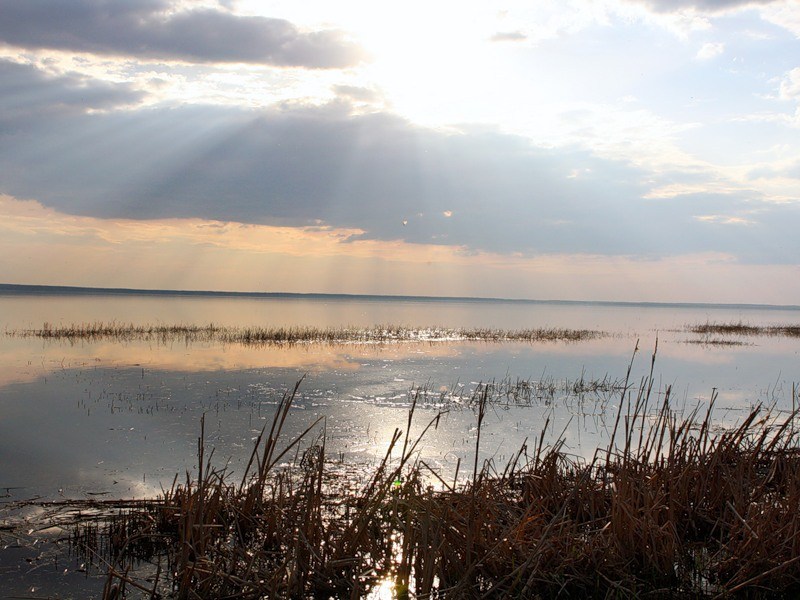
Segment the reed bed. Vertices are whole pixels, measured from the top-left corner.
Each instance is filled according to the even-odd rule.
[[[73,538],[87,553],[107,563],[106,599],[126,597],[223,598],[362,598],[375,586],[390,583],[396,598],[458,598],[795,597],[800,591],[800,456],[794,412],[781,418],[757,407],[735,427],[723,431],[711,426],[714,400],[682,419],[671,409],[669,387],[656,407],[651,404],[653,372],[636,387],[624,383],[609,445],[587,462],[564,451],[563,441],[546,447],[542,437],[524,445],[505,466],[479,460],[481,426],[489,404],[490,390],[485,387],[475,407],[478,430],[473,463],[448,474],[437,472],[417,456],[419,444],[439,423],[436,415],[417,438],[408,438],[417,403],[412,404],[405,433],[396,429],[384,458],[367,470],[344,473],[326,454],[324,426],[312,425],[302,435],[283,444],[279,438],[297,389],[283,398],[272,422],[256,440],[245,474],[235,480],[223,469],[215,468],[199,435],[197,477],[175,483],[158,498],[140,508],[109,505],[106,518],[93,517],[88,526],[77,523]]]
[[[117,341],[154,341],[165,343],[174,341],[193,342],[216,342],[228,344],[257,345],[313,343],[341,344],[354,343],[435,342],[475,341],[490,342],[578,342],[607,336],[604,332],[583,329],[541,328],[510,330],[487,328],[410,327],[391,325],[378,325],[371,327],[331,327],[325,328],[305,326],[289,327],[228,327],[211,324],[205,325],[176,324],[172,325],[138,325],[113,322],[94,322],[79,324],[57,325],[45,322],[40,329],[18,329],[6,331],[6,335],[14,337],[33,337],[49,340],[63,340],[71,342],[109,339]]]
[[[686,326],[686,330],[692,333],[709,336],[713,335],[734,336],[769,336],[800,337],[800,325],[753,325],[740,322],[721,323],[711,322]]]

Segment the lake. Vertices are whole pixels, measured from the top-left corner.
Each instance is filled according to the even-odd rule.
[[[735,421],[741,412],[761,402],[782,411],[792,407],[792,385],[798,379],[799,339],[777,336],[730,338],[735,344],[706,339],[686,331],[686,325],[707,323],[800,324],[800,309],[736,306],[642,305],[336,297],[239,297],[38,294],[0,295],[0,437],[0,488],[10,497],[79,497],[88,493],[127,497],[155,494],[176,475],[194,468],[201,415],[206,414],[205,441],[235,473],[281,395],[303,377],[291,417],[289,435],[300,432],[319,417],[325,417],[329,452],[349,460],[368,460],[382,454],[396,426],[404,429],[413,389],[425,389],[415,419],[419,429],[442,408],[448,411],[437,430],[426,437],[422,454],[445,472],[474,451],[475,416],[465,400],[479,383],[508,381],[549,384],[551,392],[537,401],[496,405],[487,419],[481,454],[502,461],[531,436],[538,437],[548,418],[547,439],[564,434],[569,451],[588,457],[608,439],[608,418],[615,416],[621,395],[607,388],[596,393],[570,394],[565,387],[576,382],[622,382],[633,359],[632,385],[648,372],[658,338],[654,375],[659,394],[670,385],[673,406],[691,408],[718,393],[715,414],[720,423]],[[214,324],[222,326],[268,326],[369,327],[379,324],[512,329],[550,327],[603,331],[608,336],[576,342],[450,342],[442,343],[246,345],[211,342],[112,340],[49,341],[7,335],[10,331],[41,328],[43,324],[82,324],[96,321],[141,324]]]
[[[679,413],[706,406],[717,393],[714,422],[721,427],[735,423],[760,402],[776,412],[792,410],[798,371],[799,338],[786,336],[703,336],[687,331],[687,326],[708,323],[741,323],[763,326],[800,324],[800,309],[793,307],[610,304],[325,296],[238,296],[36,293],[5,290],[0,296],[0,499],[5,507],[25,499],[125,498],[153,496],[185,472],[195,475],[201,418],[205,417],[205,447],[235,476],[243,470],[257,435],[270,420],[281,397],[301,380],[286,428],[286,442],[322,418],[309,435],[307,445],[324,434],[329,458],[351,465],[374,465],[386,450],[396,428],[405,429],[412,400],[417,395],[412,435],[441,413],[437,427],[425,435],[418,456],[448,480],[468,470],[476,451],[477,416],[469,401],[478,386],[494,381],[495,391],[483,427],[478,456],[502,466],[525,442],[542,436],[547,444],[563,438],[565,452],[586,458],[608,442],[628,369],[633,393],[649,370],[656,345],[653,399],[661,401],[669,387],[671,404]],[[314,343],[250,345],[205,341],[122,339],[47,340],[15,334],[43,327],[97,322],[140,325],[213,324],[223,327],[372,327],[379,324],[425,327],[520,329],[545,327],[602,331],[604,336],[573,342],[499,342],[471,341],[326,344]],[[44,535],[29,531],[23,537],[0,530],[0,584],[17,593],[67,593],[88,598],[102,589],[102,580],[86,577],[82,563],[64,557],[64,550],[42,552]],[[32,518],[36,510],[14,512],[13,518]]]

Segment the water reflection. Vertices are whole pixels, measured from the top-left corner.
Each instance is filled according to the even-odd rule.
[[[295,369],[299,371],[356,371],[364,361],[379,359],[396,361],[424,355],[429,358],[458,356],[458,349],[449,344],[425,343],[409,343],[380,345],[368,344],[358,345],[302,344],[251,346],[198,342],[187,344],[180,342],[161,343],[157,342],[100,340],[71,342],[67,341],[44,341],[34,338],[7,337],[0,341],[0,385],[33,380],[59,370],[133,366],[149,369],[195,372],[205,371],[240,370],[259,368]]]

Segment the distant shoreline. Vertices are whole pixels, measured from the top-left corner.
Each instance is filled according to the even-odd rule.
[[[717,308],[773,310],[800,310],[800,305],[782,305],[735,303],[711,303],[689,302],[682,303],[658,302],[569,300],[547,299],[525,299],[481,297],[393,295],[316,293],[222,291],[168,290],[67,286],[11,284],[0,283],[0,296],[135,296],[262,299],[296,299],[324,301],[353,301],[386,302],[384,301],[446,303],[498,303],[544,305],[571,305],[655,308]]]

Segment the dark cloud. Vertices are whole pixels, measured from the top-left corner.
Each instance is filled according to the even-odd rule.
[[[645,5],[658,12],[674,12],[687,9],[694,9],[699,12],[719,12],[735,8],[753,5],[766,5],[774,2],[777,0],[629,0],[629,1]]]
[[[175,59],[191,62],[237,62],[315,68],[337,68],[357,64],[362,58],[361,50],[337,31],[302,32],[290,22],[280,19],[237,15],[217,9],[198,9],[173,12],[169,0],[0,0],[0,41],[25,48],[44,48],[112,55],[124,55],[161,60]]]
[[[43,132],[32,142],[42,163],[19,162],[14,153],[0,151],[0,165],[14,172],[4,191],[20,197],[34,197],[69,213],[110,217],[139,218],[193,217],[263,223],[310,224],[321,220],[331,225],[364,229],[366,237],[380,239],[404,238],[413,242],[467,245],[473,249],[547,251],[570,247],[586,251],[602,246],[615,253],[626,250],[612,231],[597,227],[616,190],[602,183],[604,177],[631,178],[635,175],[620,165],[606,164],[580,152],[559,154],[535,149],[519,138],[494,134],[451,136],[418,128],[386,114],[351,117],[340,105],[317,109],[272,111],[255,113],[218,108],[188,107],[109,115],[88,115],[55,125],[58,136]],[[567,180],[571,167],[582,166],[605,174],[583,184]],[[67,146],[71,152],[61,154],[54,149]],[[630,183],[624,196],[631,197]]]
[[[35,121],[46,115],[82,113],[88,110],[105,110],[138,103],[144,98],[145,94],[131,85],[98,81],[78,74],[69,74],[58,76],[51,76],[31,66],[0,60],[0,124],[6,128],[11,128],[29,118]]]
[[[794,262],[800,253],[800,239],[792,230],[800,215],[793,205],[764,205],[755,194],[724,195],[700,194],[669,199],[644,199],[651,187],[683,181],[680,172],[657,176],[622,162],[602,159],[580,149],[539,149],[521,137],[477,130],[457,135],[421,128],[386,113],[354,116],[344,101],[321,107],[290,106],[260,111],[204,106],[161,107],[91,114],[54,110],[42,100],[33,111],[14,119],[15,133],[10,134],[0,113],[0,192],[37,200],[70,214],[137,219],[189,217],[269,224],[303,225],[320,223],[364,230],[364,238],[464,246],[469,251],[519,252],[528,255],[575,252],[655,257],[698,252],[726,252],[750,262]],[[64,94],[64,79],[34,79],[41,86],[36,95],[55,99]]]

